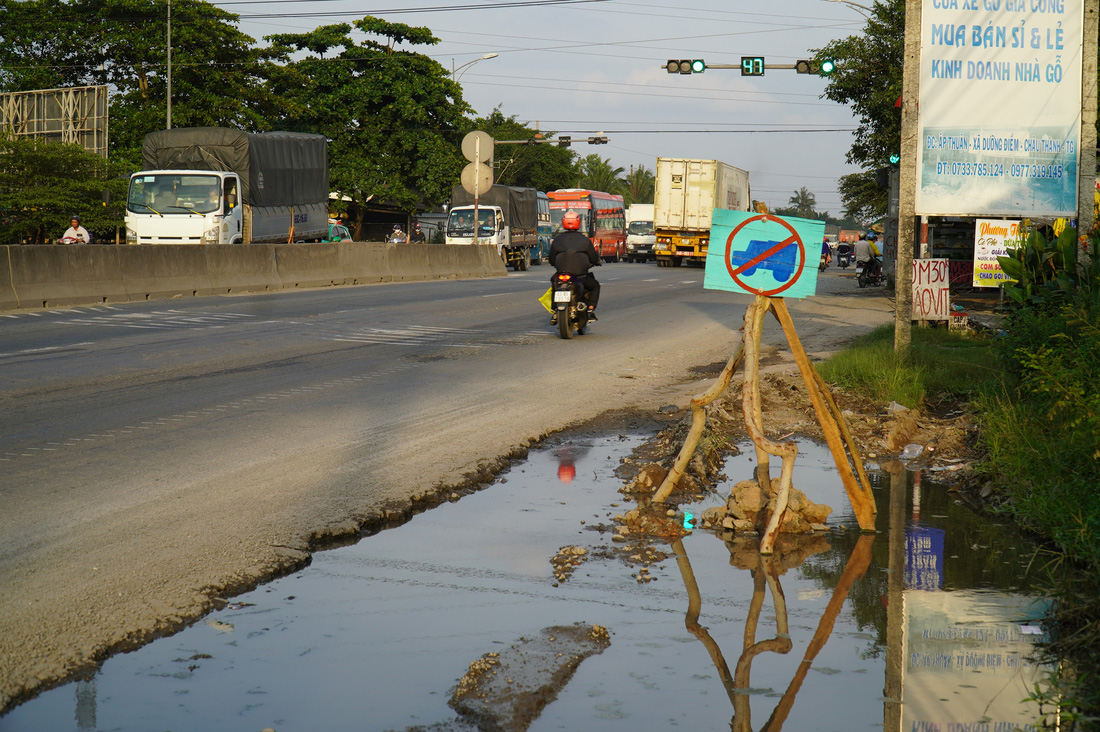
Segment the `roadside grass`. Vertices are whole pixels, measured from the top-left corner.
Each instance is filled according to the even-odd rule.
[[[909,408],[926,407],[946,401],[967,401],[977,396],[983,388],[990,388],[1001,380],[995,365],[994,347],[989,339],[973,334],[964,335],[941,329],[913,328],[909,357],[899,356],[894,350],[894,326],[888,323],[857,339],[845,349],[816,367],[826,381],[862,393],[877,402],[895,402]]]

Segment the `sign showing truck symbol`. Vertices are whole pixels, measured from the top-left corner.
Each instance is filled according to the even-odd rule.
[[[823,241],[824,222],[805,219],[715,208],[713,212],[710,242],[703,287],[768,297],[785,297],[804,298],[816,293],[817,266],[807,266],[808,255],[816,259],[821,245],[806,243]]]
[[[792,239],[782,243],[774,240],[759,240],[753,239],[746,250],[731,252],[730,263],[736,273],[751,277],[760,269],[768,270],[777,282],[787,282],[793,275],[797,266],[797,245]]]

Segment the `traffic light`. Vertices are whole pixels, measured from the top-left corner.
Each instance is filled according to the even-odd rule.
[[[694,73],[701,73],[705,71],[706,67],[705,61],[701,59],[692,60],[688,59],[676,60],[678,59],[669,59],[666,64],[666,69],[668,73],[673,74],[677,73],[686,75]]]
[[[752,56],[754,57],[743,57],[741,59],[741,76],[764,76],[764,57]]]
[[[834,59],[830,58],[826,58],[818,62],[815,60],[798,60],[795,65],[796,72],[800,74],[816,74],[822,76],[828,76],[835,72],[836,68],[836,63]]]
[[[900,154],[896,153],[892,153],[889,157],[889,161],[891,165],[898,165],[900,162]]]
[[[592,136],[587,138],[588,144],[608,144],[608,136],[599,135],[597,136]]]
[[[557,143],[559,147],[571,147],[571,136],[567,135],[560,135],[557,139]]]

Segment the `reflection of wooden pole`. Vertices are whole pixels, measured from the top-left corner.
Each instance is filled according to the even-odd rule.
[[[661,503],[665,502],[677,484],[692,456],[704,430],[706,422],[705,406],[711,403],[723,393],[728,386],[732,376],[744,360],[745,349],[744,334],[742,334],[742,341],[727,363],[716,382],[705,392],[692,398],[690,404],[693,414],[693,421],[689,432],[673,466],[652,498],[653,502]]]
[[[787,505],[795,461],[798,451],[796,443],[790,441],[780,443],[769,440],[763,433],[759,386],[759,355],[762,325],[770,300],[759,295],[747,311],[745,324],[746,362],[745,380],[742,391],[743,414],[758,457],[758,480],[767,475],[768,455],[777,455],[783,460],[778,488],[774,494],[775,504],[767,525],[760,547],[761,554],[771,554],[782,517]],[[767,485],[760,486],[771,497],[770,478]]]
[[[871,551],[874,539],[873,535],[867,534],[859,537],[845,568],[834,590],[831,598],[805,653],[796,673],[783,696],[767,722],[762,728],[761,732],[779,732],[792,707],[796,696],[816,656],[824,646],[830,636],[837,618],[854,582],[864,574],[870,565],[872,557]]]
[[[906,660],[904,606],[904,574],[906,558],[906,521],[908,471],[901,469],[890,474],[888,553],[887,615],[884,696],[884,732],[900,732],[902,728],[902,705]]]
[[[845,443],[833,413],[827,408],[816,372],[803,348],[785,302],[781,297],[770,301],[770,306],[783,329],[804,381],[820,425],[841,477],[861,530],[874,531],[875,504],[872,492],[865,479],[862,486],[857,483],[845,451]],[[862,463],[855,452],[857,465]]]
[[[672,543],[673,551],[677,558],[677,564],[688,595],[688,608],[685,618],[685,628],[703,643],[709,654],[730,699],[736,709],[737,695],[734,688],[733,679],[720,647],[705,628],[698,623],[701,611],[701,594],[682,540],[678,539]]]

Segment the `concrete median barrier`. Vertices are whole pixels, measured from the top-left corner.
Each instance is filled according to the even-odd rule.
[[[434,245],[418,244],[387,244],[387,256],[394,281],[421,281],[433,278],[430,265],[428,247]]]
[[[393,277],[387,256],[388,250],[387,245],[383,243],[359,242],[340,243],[339,249],[340,265],[347,277],[351,278],[351,284],[373,284],[391,282]]]
[[[164,245],[160,246],[134,246],[115,248],[119,255],[123,285],[131,300],[138,301],[214,294],[214,290],[207,273],[206,247],[194,245]]]
[[[320,243],[318,244],[285,244],[275,245],[275,256],[278,274],[283,288],[316,287],[339,285],[351,282],[340,267],[339,249],[340,245],[336,243]]]
[[[93,246],[9,246],[8,282],[18,302],[17,307],[38,308],[66,305],[120,301],[128,299],[122,283],[117,248],[110,246]]]
[[[306,287],[506,276],[506,268],[492,247],[347,242],[330,244],[98,246],[7,246],[0,262],[0,310],[158,299]]]
[[[274,245],[211,245],[205,247],[207,276],[213,292],[221,294],[278,290],[283,286],[278,271]]]

